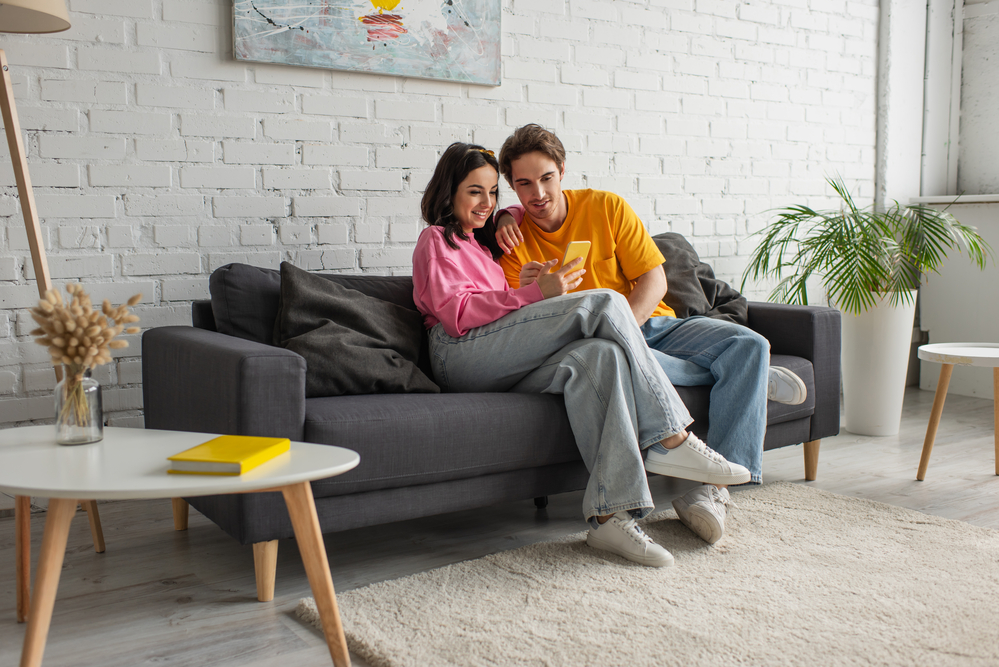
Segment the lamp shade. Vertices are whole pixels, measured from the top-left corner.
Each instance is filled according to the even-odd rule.
[[[71,27],[66,6],[65,0],[0,0],[0,32],[11,33],[50,33],[64,31]]]

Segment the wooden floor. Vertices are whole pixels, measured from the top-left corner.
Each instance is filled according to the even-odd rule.
[[[85,517],[81,512],[73,523],[44,664],[48,666],[134,666],[143,664],[302,667],[332,664],[319,633],[302,625],[292,613],[298,599],[311,593],[293,540],[280,544],[276,593],[273,603],[256,602],[251,548],[241,546],[192,509],[189,531],[174,532],[169,501],[122,501],[100,505],[108,551],[94,554]],[[948,399],[926,481],[914,480],[933,395],[913,388],[907,394],[900,435],[874,439],[845,433],[823,441],[816,488],[884,502],[999,529],[999,479],[995,475],[992,401],[954,396]],[[342,591],[582,530],[579,492],[552,498],[547,510],[538,512],[530,501],[325,536],[335,584]],[[13,518],[0,518],[0,665],[16,665],[25,627],[15,623]],[[803,484],[802,447],[796,446],[765,453],[764,481],[785,480]],[[658,508],[669,508],[669,501],[693,485],[656,476],[652,485]],[[33,558],[37,558],[45,514],[38,514],[33,522]]]

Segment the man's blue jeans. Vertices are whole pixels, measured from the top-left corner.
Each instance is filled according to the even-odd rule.
[[[449,336],[439,323],[430,330],[429,340],[432,369],[438,383],[446,392],[514,392],[562,394],[570,423],[580,454],[591,474],[583,498],[583,513],[593,526],[594,517],[626,511],[639,519],[654,509],[641,451],[669,436],[679,433],[693,420],[646,343],[624,296],[610,290],[592,290],[539,301],[456,338]]]
[[[769,342],[762,336],[743,326],[722,320],[700,316],[686,318],[652,317],[640,328],[647,343],[672,383],[677,386],[711,385],[707,445],[732,462],[740,464],[750,469],[753,483],[762,483],[762,454],[766,423],[767,384],[769,367]]]

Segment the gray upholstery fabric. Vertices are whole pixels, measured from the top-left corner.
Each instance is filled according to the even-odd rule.
[[[192,326],[196,328],[211,331],[217,331],[211,304],[211,300],[197,300],[192,303]]]
[[[747,324],[747,300],[736,290],[723,281],[716,279],[710,265],[701,261],[693,247],[682,235],[675,233],[663,233],[652,237],[666,260],[663,265],[667,281],[667,292],[663,302],[675,311],[678,318],[700,315],[731,321],[743,325]]]
[[[212,309],[217,332],[261,343],[271,344],[273,339],[273,326],[280,295],[280,273],[274,270],[236,263],[223,266],[213,272],[209,280]]]
[[[143,395],[146,427],[212,433],[287,437],[301,441],[304,431],[305,407],[305,361],[298,355],[283,349],[195,328],[175,326],[148,329],[142,335]]]
[[[300,355],[306,360],[306,398],[312,397],[414,392],[439,393],[439,387],[417,367],[424,328],[419,312],[347,288],[283,262],[281,266],[281,294],[274,333],[276,344]]]
[[[770,341],[772,355],[776,353],[808,359],[813,367],[815,409],[811,419],[808,441],[835,435],[839,432],[840,414],[840,382],[841,316],[839,311],[832,308],[815,306],[798,306],[760,302],[749,302],[749,327]]]
[[[358,467],[342,475],[314,483],[316,497],[436,482],[580,460],[561,396],[487,393],[455,393],[441,395],[411,394],[372,396],[351,396],[307,400],[305,434],[307,441],[331,444],[348,443],[362,457]]]
[[[589,475],[582,461],[467,478],[434,484],[394,488],[315,499],[322,533],[327,533],[469,509],[518,500],[525,500],[525,516],[533,513],[532,498],[577,490],[585,487]],[[246,544],[292,537],[293,532],[285,505],[279,493],[246,494],[189,498],[190,504],[242,544]]]

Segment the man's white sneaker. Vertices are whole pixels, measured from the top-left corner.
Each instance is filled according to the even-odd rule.
[[[725,521],[729,507],[733,505],[727,489],[719,489],[712,485],[705,485],[695,489],[680,497],[673,500],[672,504],[681,522],[709,544],[714,544],[724,535]]]
[[[657,544],[647,536],[627,512],[618,512],[597,528],[590,528],[587,538],[587,544],[594,548],[611,552],[634,562],[653,567],[668,567],[674,565],[674,559],[668,550]]]
[[[676,448],[666,449],[660,442],[649,448],[645,463],[646,470],[653,473],[712,484],[728,485],[745,483],[751,481],[751,472],[743,466],[728,461],[718,453],[708,447],[693,433],[689,433],[687,439]]]
[[[801,378],[787,368],[776,366],[770,366],[768,376],[768,390],[767,395],[768,399],[780,403],[792,405],[799,405],[805,401],[807,394],[807,389]]]

